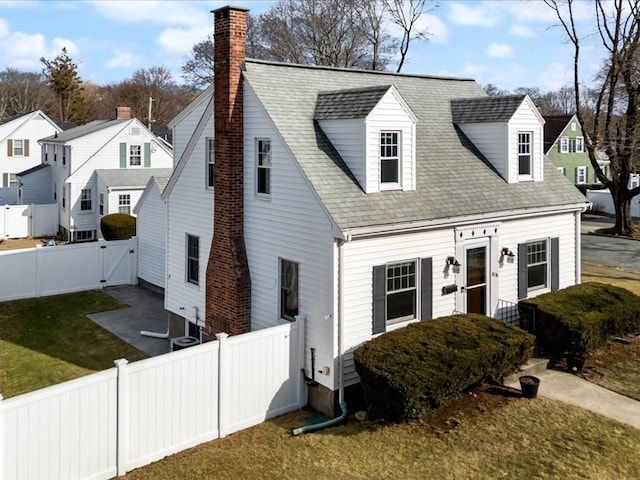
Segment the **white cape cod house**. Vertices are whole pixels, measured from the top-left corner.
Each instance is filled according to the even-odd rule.
[[[179,162],[163,194],[168,206],[166,307],[207,341],[217,332],[240,333],[306,317],[306,370],[319,384],[309,388],[309,400],[317,409],[332,410],[336,392],[358,381],[350,351],[381,332],[456,312],[476,312],[494,316],[507,303],[580,282],[580,215],[588,201],[543,155],[543,119],[527,96],[488,97],[473,80],[282,64],[243,58],[245,10],[227,7],[215,11],[216,78],[213,97],[202,95],[183,134],[175,130]],[[215,144],[215,167],[210,149]]]
[[[43,112],[39,110],[32,112],[13,116],[0,121],[0,195],[1,203],[17,203],[18,185],[17,174],[40,164],[41,158],[37,142],[41,138],[50,136],[63,130]]]
[[[172,166],[172,150],[170,145],[154,135],[138,120],[131,117],[129,107],[119,107],[116,120],[98,120],[40,139],[42,164],[18,175],[21,185],[18,198],[25,203],[57,203],[59,209],[60,233],[68,242],[89,241],[98,238],[101,217],[110,213],[130,213],[141,195],[149,179],[154,175],[165,176],[170,174]]]

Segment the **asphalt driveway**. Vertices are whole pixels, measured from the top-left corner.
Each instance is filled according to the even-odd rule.
[[[614,225],[612,219],[605,217],[596,217],[584,216],[582,223],[582,260],[588,267],[595,267],[603,265],[612,267],[621,271],[625,276],[640,279],[640,240],[593,234],[598,229]]]

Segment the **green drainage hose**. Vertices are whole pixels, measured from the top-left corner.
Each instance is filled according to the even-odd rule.
[[[316,424],[303,426],[292,430],[292,435],[297,436],[306,433],[310,433],[331,427],[336,426],[344,422],[348,415],[346,402],[341,402],[340,405],[342,411],[341,415],[335,418]]]

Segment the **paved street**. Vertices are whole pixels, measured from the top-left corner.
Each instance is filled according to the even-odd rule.
[[[640,278],[640,240],[630,240],[606,236],[592,235],[589,232],[612,225],[612,222],[605,219],[584,218],[582,224],[582,261],[590,267],[592,264],[605,265],[611,266],[622,270],[630,276],[636,278]]]

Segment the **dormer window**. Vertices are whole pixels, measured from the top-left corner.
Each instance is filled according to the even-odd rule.
[[[382,187],[399,187],[399,167],[400,163],[399,154],[399,144],[400,132],[380,132],[380,181]]]
[[[518,132],[518,174],[521,176],[526,176],[530,177],[532,174],[532,132]]]

